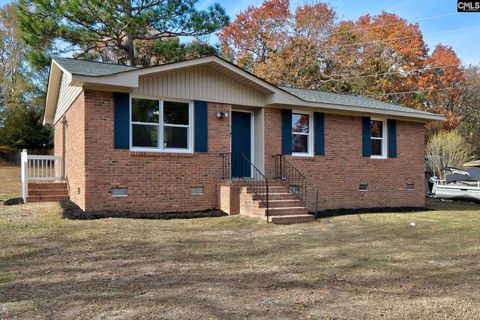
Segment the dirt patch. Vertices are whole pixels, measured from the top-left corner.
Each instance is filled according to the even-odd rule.
[[[77,220],[90,220],[110,218],[121,218],[144,219],[165,219],[163,220],[178,219],[209,218],[227,216],[227,214],[220,210],[208,210],[193,212],[148,213],[128,212],[85,212],[73,202],[69,201],[65,201],[60,203],[63,209],[62,214],[62,218]]]

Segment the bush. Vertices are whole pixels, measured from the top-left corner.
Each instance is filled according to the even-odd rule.
[[[443,131],[436,134],[431,137],[428,142],[426,148],[427,165],[432,172],[442,180],[445,178],[444,167],[452,167],[461,168],[468,161],[472,159],[472,149],[461,135],[455,130],[451,131]]]
[[[17,152],[17,149],[10,146],[2,145],[0,145],[0,154],[6,154],[13,153]]]

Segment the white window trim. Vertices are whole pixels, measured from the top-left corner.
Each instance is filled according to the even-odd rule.
[[[129,128],[130,132],[129,137],[130,141],[129,146],[130,146],[129,151],[146,152],[175,153],[193,153],[194,127],[193,101],[173,98],[160,98],[148,96],[136,95],[130,95],[129,108]],[[187,142],[188,148],[163,148],[164,129],[165,125],[163,122],[163,105],[164,101],[181,102],[188,103],[189,107],[189,125],[166,124],[166,127],[180,127],[187,128]],[[159,102],[159,122],[157,123],[132,122],[132,99],[138,99],[155,100]],[[133,131],[132,129],[134,124],[141,125],[154,125],[158,126],[158,141],[159,147],[137,147],[133,146]]]
[[[387,159],[387,143],[388,139],[387,134],[387,120],[383,118],[371,118],[371,121],[381,121],[382,123],[382,138],[373,138],[370,133],[370,144],[372,139],[375,140],[382,140],[382,155],[371,155],[370,157],[373,159]],[[371,133],[371,128],[370,131]]]
[[[313,151],[314,145],[314,133],[312,132],[313,128],[313,112],[307,111],[296,110],[292,110],[292,122],[293,120],[293,114],[304,114],[309,116],[309,130],[308,134],[304,133],[294,133],[292,127],[292,135],[291,139],[293,144],[293,136],[294,134],[301,135],[306,135],[308,136],[307,141],[308,139],[308,152],[293,152],[292,150],[292,156],[301,157],[313,157],[314,153]]]

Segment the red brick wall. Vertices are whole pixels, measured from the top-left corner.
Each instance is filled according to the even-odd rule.
[[[85,196],[84,192],[85,186],[85,119],[84,94],[82,93],[76,99],[64,115],[63,119],[59,120],[54,127],[54,154],[57,156],[63,156],[63,131],[64,127],[62,123],[64,118],[66,120],[65,164],[66,177],[68,181],[70,199],[85,210]]]
[[[320,210],[346,208],[389,207],[412,206],[424,206],[425,202],[424,179],[424,125],[420,123],[397,121],[397,158],[387,159],[373,159],[362,157],[362,126],[361,117],[325,114],[325,156],[305,157],[297,157],[287,156],[287,160],[305,174],[310,182],[319,187]],[[281,153],[281,110],[268,108],[265,111],[265,159],[267,175],[272,176],[274,171],[274,163],[271,156]],[[359,191],[359,184],[368,184],[368,191],[363,192]],[[405,190],[406,183],[415,183],[415,190]],[[313,193],[312,196],[309,200],[313,202]]]
[[[188,154],[141,153],[113,148],[113,93],[88,90],[80,95],[65,115],[67,120],[66,167],[71,199],[86,211],[174,212],[207,210],[220,207],[219,188],[218,183],[222,175],[222,163],[221,152],[230,152],[230,119],[217,119],[214,115],[218,112],[230,112],[230,105],[209,103],[208,120],[209,152]],[[419,123],[397,121],[398,158],[382,160],[365,158],[361,156],[361,117],[326,114],[325,119],[325,156],[309,158],[287,157],[291,162],[306,175],[311,183],[320,187],[320,209],[379,207],[424,206],[424,126]],[[279,109],[265,108],[265,167],[268,175],[273,176],[274,167],[272,155],[281,153],[281,122]],[[62,155],[62,126],[60,120],[55,126],[55,155]],[[112,197],[109,192],[112,187],[128,187],[128,197]],[[228,206],[233,214],[238,210],[238,194],[228,196],[235,201]],[[204,187],[204,196],[191,196],[191,187]],[[359,184],[369,184],[368,192],[358,192]],[[415,183],[415,191],[404,190],[406,183]]]
[[[229,151],[230,145],[230,119],[216,119],[216,112],[230,112],[230,106],[210,103],[208,110],[208,134],[209,138],[208,147],[209,153],[180,154],[150,153],[141,153],[113,148],[114,135],[113,122],[113,98],[112,93],[86,90],[85,95],[87,133],[86,138],[86,211],[93,211],[164,212],[200,211],[218,207],[218,189],[217,184],[222,175],[222,160],[220,153]],[[128,197],[112,197],[109,193],[112,187],[128,187]],[[198,196],[191,196],[191,187],[204,187],[204,195]]]

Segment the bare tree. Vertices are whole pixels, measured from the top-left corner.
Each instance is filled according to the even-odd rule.
[[[451,131],[442,131],[432,136],[429,140],[426,147],[427,165],[432,172],[441,179],[445,179],[444,167],[455,167],[460,168],[468,161],[472,159],[472,150],[463,137],[455,130]]]

